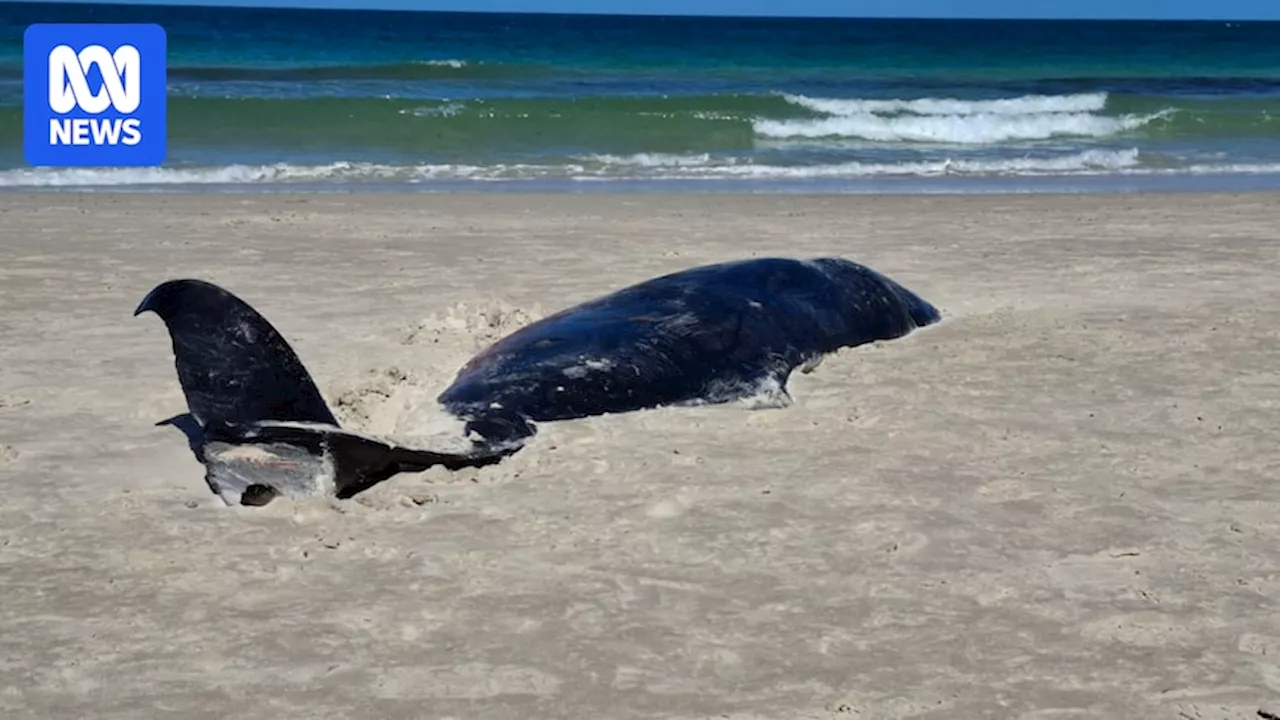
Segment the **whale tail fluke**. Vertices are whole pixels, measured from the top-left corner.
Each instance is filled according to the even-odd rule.
[[[400,472],[418,472],[440,464],[451,469],[489,465],[518,450],[520,443],[474,445],[470,452],[441,452],[407,447],[342,429],[307,370],[283,336],[250,305],[225,289],[201,280],[182,279],[163,282],[146,295],[133,314],[153,312],[163,320],[171,338],[177,374],[191,415],[200,430],[192,443],[198,459],[205,465],[208,485],[229,505],[259,505],[281,494],[296,498],[323,495],[348,497]]]
[[[134,316],[150,311],[162,318],[171,337],[177,374],[191,413],[200,425],[242,425],[264,421],[282,421],[338,425],[313,380],[289,344],[265,318],[240,298],[211,283],[190,279],[166,281],[149,292],[134,312]]]

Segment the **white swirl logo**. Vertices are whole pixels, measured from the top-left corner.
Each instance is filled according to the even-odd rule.
[[[55,113],[66,114],[77,108],[86,113],[98,114],[110,107],[121,113],[132,113],[139,107],[141,99],[140,54],[136,47],[126,44],[121,46],[112,54],[102,45],[89,45],[78,53],[68,45],[58,45],[49,52],[49,106]],[[96,64],[104,82],[96,94],[91,92],[87,78],[90,68]]]

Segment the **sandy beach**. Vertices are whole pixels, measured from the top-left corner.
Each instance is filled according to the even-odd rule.
[[[0,718],[25,718],[618,718],[777,720],[865,718],[1252,718],[1280,711],[1280,454],[1274,439],[1280,400],[1280,195],[793,196],[59,193],[0,195]],[[490,469],[403,474],[352,499],[229,508],[210,492],[182,434],[159,422],[186,411],[166,332],[155,315],[130,316],[148,289],[171,277],[199,277],[222,284],[260,309],[290,340],[342,421],[367,432],[407,432],[471,353],[531,319],[650,276],[709,262],[764,255],[840,255],[875,267],[940,307],[944,322],[897,341],[846,351],[791,381],[792,407],[759,411],[737,406],[667,409],[543,426],[529,448]]]

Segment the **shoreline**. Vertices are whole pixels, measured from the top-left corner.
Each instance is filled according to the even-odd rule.
[[[674,193],[716,195],[940,195],[973,196],[1009,194],[1046,195],[1071,194],[1120,194],[1250,192],[1280,191],[1280,172],[1217,174],[1125,174],[1069,176],[941,177],[812,178],[780,179],[705,178],[701,179],[592,178],[377,181],[194,181],[188,180],[87,183],[83,175],[101,172],[95,168],[62,168],[53,170],[70,178],[42,184],[6,180],[0,172],[0,196],[22,193],[54,194],[58,193],[199,194],[343,193],[350,194],[434,194],[661,195]],[[33,174],[43,168],[23,168]],[[140,167],[139,172],[154,170]]]
[[[958,190],[952,189],[915,190],[857,189],[824,189],[807,186],[762,189],[745,187],[640,189],[619,187],[580,186],[562,189],[501,186],[491,186],[487,188],[404,186],[383,187],[363,186],[159,186],[49,187],[0,187],[0,198],[30,197],[87,196],[100,197],[114,195],[138,197],[187,196],[338,196],[349,195],[372,196],[462,196],[622,197],[633,196],[658,197],[876,197],[941,197],[964,198],[1000,197],[1140,197],[1215,195],[1260,195],[1280,193],[1280,183],[1255,186],[1199,187],[1174,188],[1166,187],[1132,188],[1025,189],[1019,190],[1004,188]]]

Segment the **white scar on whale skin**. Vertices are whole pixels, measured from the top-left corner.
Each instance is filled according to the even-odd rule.
[[[590,359],[585,359],[581,364],[565,368],[561,371],[565,376],[574,379],[580,379],[587,376],[590,371],[603,372],[607,372],[613,369],[616,365],[612,360],[605,358],[594,358]]]

